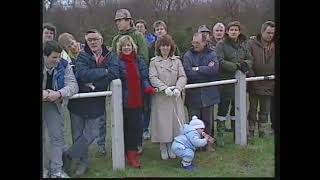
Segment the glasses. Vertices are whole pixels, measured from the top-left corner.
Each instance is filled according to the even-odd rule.
[[[88,37],[87,42],[95,42],[100,40],[100,38],[89,38]]]

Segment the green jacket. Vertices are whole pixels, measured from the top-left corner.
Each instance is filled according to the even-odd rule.
[[[237,42],[232,41],[229,37],[226,37],[223,41],[218,43],[216,49],[217,54],[220,64],[221,64],[220,79],[232,79],[235,77],[235,73],[237,69],[237,67],[236,63],[242,61],[246,62],[249,66],[251,69],[253,62],[253,58],[250,52],[246,38],[243,34],[240,34]]]
[[[112,50],[117,53],[116,46],[119,40],[123,35],[127,35],[131,36],[134,41],[138,47],[138,55],[142,57],[144,59],[145,63],[147,63],[149,62],[148,47],[147,42],[144,37],[139,31],[134,28],[132,28],[127,31],[123,32],[118,32],[118,35],[115,36],[112,41]]]

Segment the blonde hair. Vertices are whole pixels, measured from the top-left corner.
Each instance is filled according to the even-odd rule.
[[[66,48],[71,41],[76,39],[74,37],[74,36],[69,33],[61,33],[63,34],[59,35],[58,40],[59,44],[64,48]]]
[[[136,44],[132,38],[132,37],[128,35],[125,35],[120,38],[119,39],[117,43],[116,49],[117,51],[117,55],[120,55],[122,50],[121,50],[123,45],[128,42],[131,43],[132,47],[133,47],[133,51],[137,54],[137,50],[138,48]]]

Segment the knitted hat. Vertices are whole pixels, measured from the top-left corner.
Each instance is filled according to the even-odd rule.
[[[198,119],[198,117],[197,116],[193,116],[191,121],[190,121],[189,125],[193,126],[195,129],[204,128],[205,128],[205,126],[202,120]]]

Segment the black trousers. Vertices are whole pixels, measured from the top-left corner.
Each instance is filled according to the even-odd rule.
[[[143,107],[139,108],[125,108],[123,109],[124,131],[124,137],[125,151],[137,151],[137,147],[139,143],[139,139],[143,128],[142,125],[141,121],[143,113],[142,108]]]

